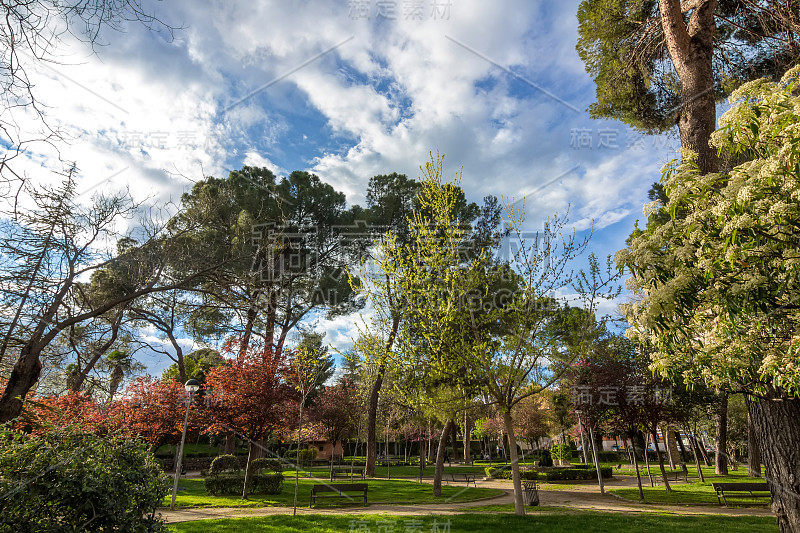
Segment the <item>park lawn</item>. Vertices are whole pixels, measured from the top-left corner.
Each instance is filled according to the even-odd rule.
[[[204,520],[174,524],[170,526],[174,533],[217,533],[234,531],[238,533],[301,532],[339,533],[350,531],[434,531],[454,533],[496,533],[500,531],[547,531],[587,533],[607,533],[611,531],[623,531],[627,533],[661,533],[672,530],[688,533],[748,533],[755,531],[766,533],[779,532],[773,517],[764,517],[709,515],[684,516],[652,513],[629,514],[574,511],[541,512],[537,510],[525,516],[502,514],[475,514],[402,516],[390,515],[321,515],[305,514],[294,517],[285,515],[251,518]]]
[[[712,482],[723,482],[727,480],[733,482],[763,482],[763,479],[738,476],[714,476],[715,480],[702,483],[698,482],[682,483],[671,483],[671,491],[667,492],[663,486],[657,487],[648,487],[643,482],[644,502],[649,503],[718,505],[716,494],[712,486]],[[640,502],[638,488],[613,488],[609,491],[626,499]],[[740,501],[756,505],[769,503],[766,500],[760,500],[744,499]],[[733,499],[733,503],[741,500]]]
[[[432,497],[432,488],[430,484],[421,484],[404,480],[375,480],[371,479],[367,481],[369,486],[368,495],[368,503],[400,504],[456,503],[474,501],[503,495],[503,491],[498,489],[455,486],[442,486],[442,496],[437,498]],[[176,507],[249,507],[272,506],[292,506],[294,495],[294,478],[284,480],[282,493],[275,495],[251,495],[247,501],[236,495],[218,496],[206,494],[203,479],[182,479],[179,486],[185,489],[179,491],[176,500]],[[320,482],[308,479],[299,479],[298,506],[309,507],[311,486]],[[336,500],[323,504],[339,506],[346,504],[346,500]],[[164,506],[169,506],[171,494],[164,499]]]

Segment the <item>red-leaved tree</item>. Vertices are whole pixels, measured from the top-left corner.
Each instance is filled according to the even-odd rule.
[[[350,435],[357,425],[359,415],[365,408],[355,385],[352,381],[344,379],[335,385],[326,387],[316,399],[309,413],[310,420],[321,425],[325,436],[332,443],[334,451],[337,443]]]
[[[205,412],[209,431],[222,433],[234,431],[248,440],[249,450],[243,489],[243,498],[247,497],[250,474],[250,465],[254,456],[254,444],[281,428],[285,421],[287,404],[295,395],[294,390],[285,381],[287,350],[277,353],[250,345],[246,351],[238,350],[233,342],[228,344],[223,352],[232,356],[225,364],[211,369],[207,374],[204,395]]]
[[[114,402],[112,410],[119,419],[123,428],[139,436],[156,448],[165,444],[177,444],[180,440],[189,396],[182,383],[172,380],[161,380],[146,376],[138,378],[126,388],[126,392],[123,398]],[[187,434],[197,434],[203,426],[199,411],[198,402],[194,401],[192,406],[188,421]]]

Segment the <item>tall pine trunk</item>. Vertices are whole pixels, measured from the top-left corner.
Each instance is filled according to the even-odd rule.
[[[682,12],[680,0],[659,0],[660,14],[666,47],[681,84],[681,104],[677,112],[677,120],[682,148],[692,150],[698,154],[697,163],[702,174],[714,172],[718,169],[718,158],[716,152],[709,144],[710,136],[716,128],[716,104],[714,91],[713,40],[716,29],[714,14],[717,4],[716,0],[701,0],[690,15],[688,25]]]

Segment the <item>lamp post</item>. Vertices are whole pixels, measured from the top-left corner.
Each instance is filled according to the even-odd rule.
[[[185,384],[185,389],[189,395],[185,416],[182,435],[178,452],[177,461],[175,467],[175,476],[170,507],[170,510],[174,510],[177,490],[182,467],[182,460],[188,422],[189,411],[191,404],[193,395],[200,387],[200,383],[195,379],[189,379]]]

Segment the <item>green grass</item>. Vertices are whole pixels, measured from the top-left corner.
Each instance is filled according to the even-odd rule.
[[[508,531],[537,531],[593,533],[607,533],[611,531],[623,531],[627,533],[660,533],[671,530],[687,533],[749,533],[753,531],[769,533],[778,531],[774,518],[742,516],[736,517],[714,515],[684,516],[649,513],[626,514],[618,513],[546,511],[537,510],[524,517],[506,514],[465,514],[442,516],[342,515],[302,515],[295,517],[284,515],[250,518],[194,521],[171,525],[175,533],[217,533],[235,531],[239,533],[304,532],[325,533],[359,531],[435,531],[457,533],[494,533]],[[409,529],[412,524],[419,529]]]
[[[432,495],[432,488],[430,484],[421,484],[404,480],[371,480],[366,481],[369,485],[368,502],[373,503],[406,504],[453,503],[473,501],[503,495],[503,490],[487,488],[466,488],[462,486],[442,486],[442,496],[435,499]],[[240,496],[213,496],[206,493],[202,479],[182,479],[179,486],[185,489],[179,491],[176,500],[176,507],[249,507],[272,506],[292,506],[294,494],[294,479],[286,478],[281,494],[273,495],[253,495],[247,500],[242,500]],[[298,506],[309,507],[311,486],[321,481],[299,479]],[[346,504],[346,500],[335,499],[328,504],[337,506]],[[171,494],[164,499],[164,505],[168,506],[171,498]],[[343,479],[336,483],[347,483]]]
[[[714,480],[703,483],[698,482],[682,483],[671,483],[671,491],[667,492],[664,487],[649,487],[643,482],[644,501],[650,503],[719,505],[711,483],[726,480],[733,482],[763,482],[763,479],[740,476],[714,476]],[[612,488],[611,492],[629,500],[640,501],[639,497],[638,488]],[[765,499],[758,500],[748,499],[738,500],[733,498],[734,502],[761,503],[765,504],[769,501]]]

